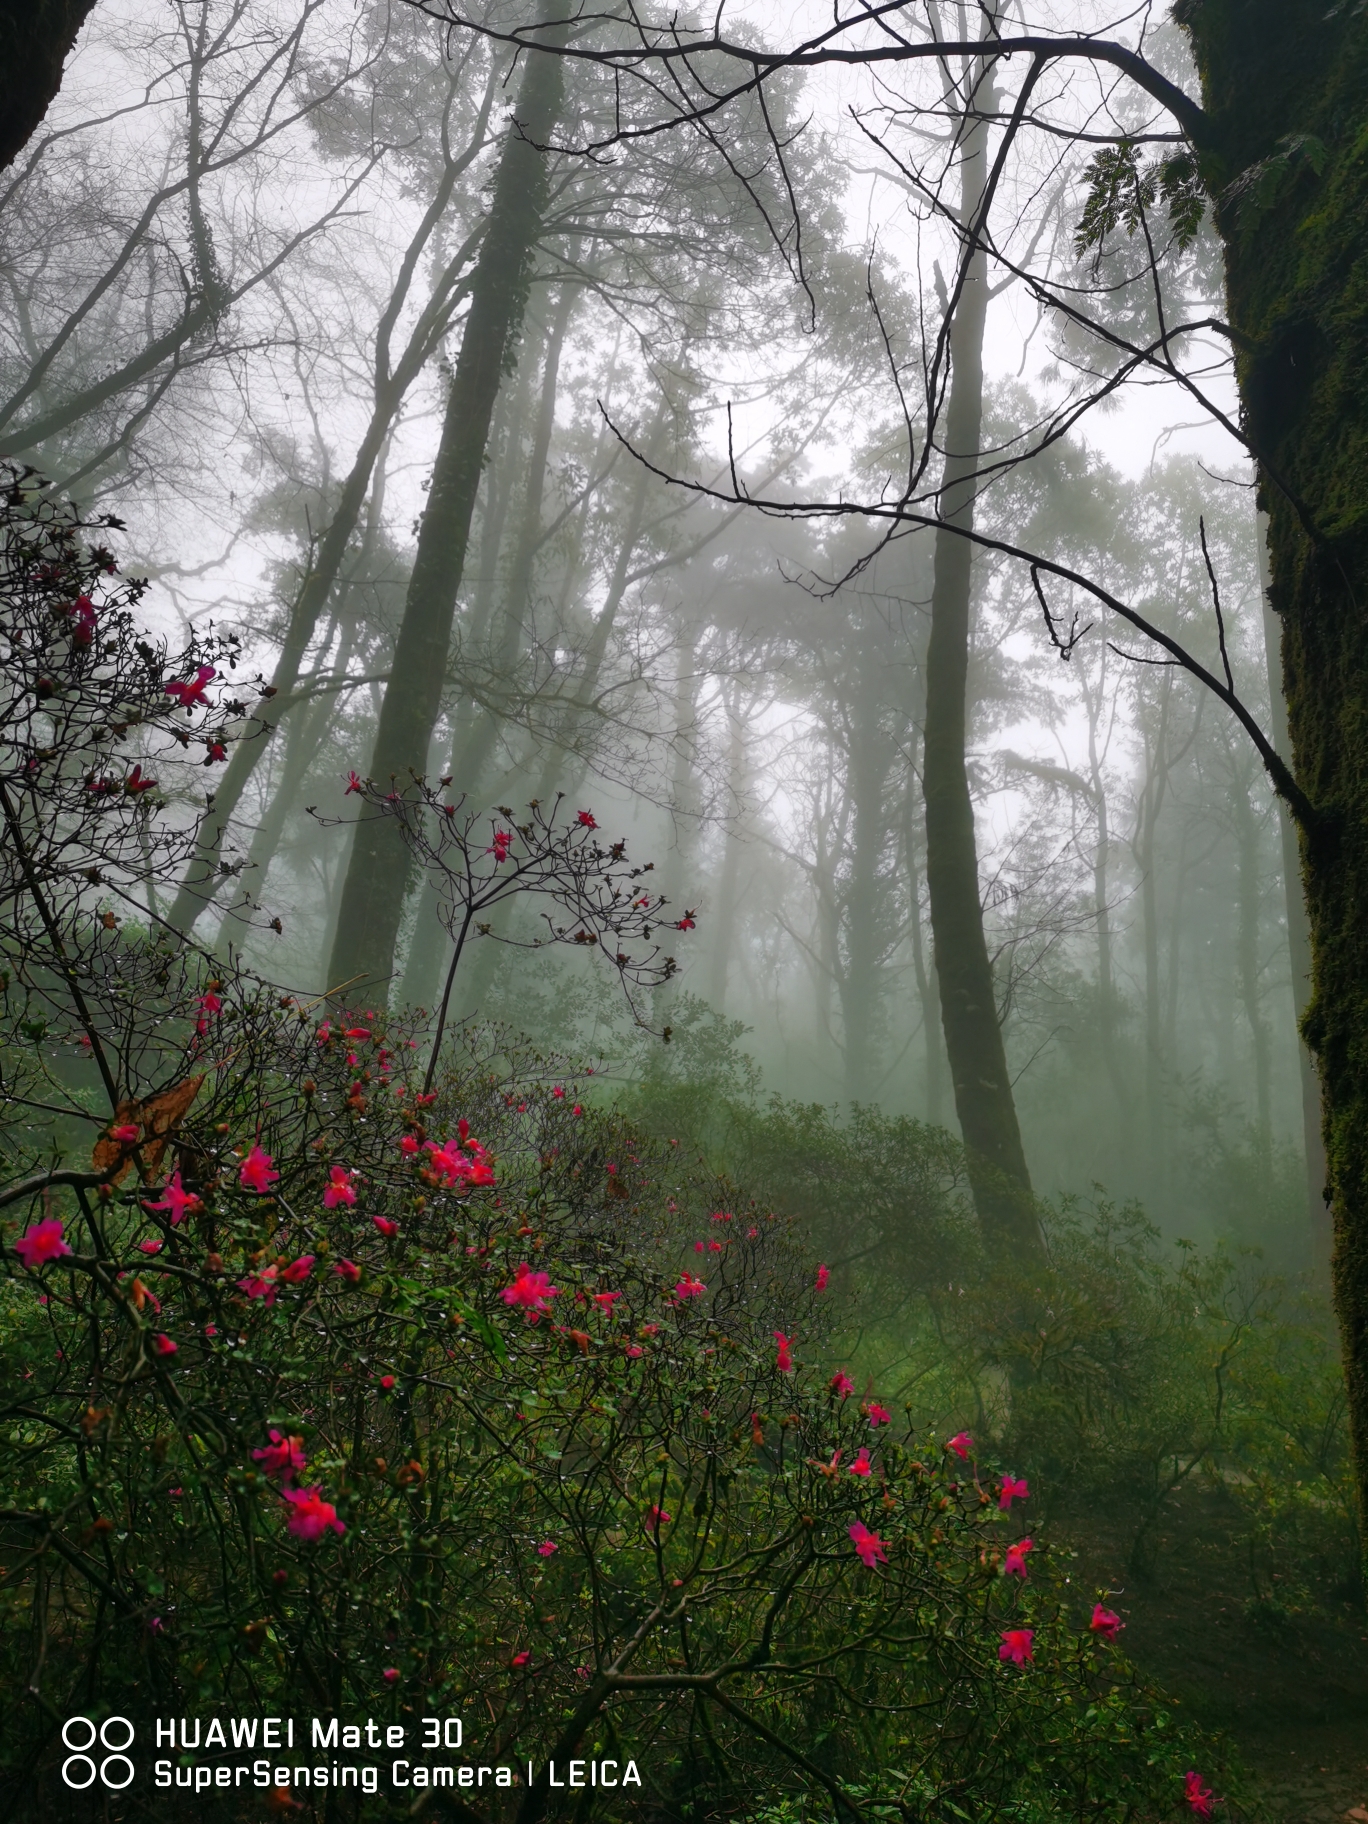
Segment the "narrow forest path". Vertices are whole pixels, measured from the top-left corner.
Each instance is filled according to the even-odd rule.
[[[1126,1574],[1131,1534],[1122,1521],[1081,1515],[1061,1516],[1051,1530],[1056,1543],[1077,1555],[1062,1571],[1090,1597],[1093,1589],[1111,1589],[1110,1603],[1127,1621],[1123,1643],[1137,1665],[1182,1703],[1193,1719],[1230,1737],[1252,1777],[1256,1802],[1274,1824],[1368,1824],[1368,1616],[1342,1592],[1319,1590],[1316,1603],[1281,1595],[1276,1582],[1260,1576],[1236,1505],[1216,1492],[1193,1490],[1176,1500],[1159,1537],[1159,1552],[1152,1577],[1142,1582]]]

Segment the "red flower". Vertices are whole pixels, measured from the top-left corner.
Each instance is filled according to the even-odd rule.
[[[395,1376],[390,1373],[381,1377],[379,1383],[382,1390],[387,1393],[391,1391],[395,1384]]]
[[[125,1145],[135,1144],[138,1140],[140,1133],[139,1125],[132,1123],[127,1123],[113,1127],[109,1131],[109,1137]]]
[[[341,1166],[332,1166],[330,1170],[330,1179],[323,1192],[323,1203],[325,1208],[332,1209],[340,1205],[355,1206],[356,1194],[352,1186],[353,1174]]]
[[[35,1268],[52,1260],[71,1255],[72,1249],[64,1239],[64,1225],[62,1219],[53,1217],[31,1225],[13,1245],[15,1252],[27,1267]]]
[[[825,1290],[829,1282],[830,1273],[827,1265],[823,1264],[818,1266],[815,1285],[815,1290],[821,1292]]]
[[[597,821],[591,812],[582,810],[578,814],[577,821],[580,826],[590,830],[598,829]]]
[[[148,1255],[155,1255],[162,1250],[164,1243],[161,1238],[150,1238],[137,1243],[138,1250]]]
[[[707,1291],[706,1283],[700,1279],[686,1272],[675,1286],[675,1293],[678,1299],[685,1300],[701,1296]]]
[[[872,1401],[867,1404],[865,1411],[871,1426],[876,1428],[882,1424],[887,1424],[891,1422],[891,1415],[888,1410],[876,1401]]]
[[[164,693],[177,699],[181,706],[188,711],[196,704],[205,702],[205,687],[218,675],[213,667],[201,663],[193,680],[173,683],[165,687]]]
[[[293,1262],[281,1270],[279,1277],[282,1283],[301,1284],[307,1281],[310,1276],[316,1257],[310,1254],[299,1257]]]
[[[999,1657],[1001,1661],[1010,1661],[1020,1667],[1033,1661],[1033,1629],[1004,1629],[1001,1633],[1001,1644],[999,1648]]]
[[[207,755],[205,764],[221,763],[227,760],[227,751],[224,742],[220,739],[215,739],[207,742]]]
[[[278,1289],[276,1282],[279,1272],[278,1265],[272,1264],[263,1269],[260,1273],[246,1276],[235,1282],[249,1299],[264,1298],[268,1310],[274,1304]]]
[[[696,928],[696,922],[692,913],[686,912],[685,916],[674,923],[673,928],[683,931],[687,931]]]
[[[854,1462],[848,1467],[848,1473],[860,1477],[868,1477],[872,1474],[869,1447],[861,1447]]]
[[[496,863],[502,863],[507,859],[513,840],[513,831],[495,830],[491,846],[484,853],[495,855]]]
[[[74,616],[73,641],[79,647],[89,647],[92,642],[97,623],[97,615],[91,598],[86,595],[80,595],[74,604],[66,606],[63,611]]]
[[[1125,1625],[1117,1614],[1107,1609],[1099,1602],[1095,1606],[1090,1622],[1090,1630],[1109,1642],[1115,1642],[1119,1632]]]
[[[350,770],[348,776],[348,783],[344,792],[344,796],[355,793],[360,794],[363,790],[363,783],[354,770]]]
[[[545,1558],[549,1557],[555,1553],[558,1549],[557,1543],[547,1540],[541,1543],[537,1549],[539,1555]]]
[[[646,1514],[644,1523],[647,1530],[657,1534],[661,1525],[671,1523],[673,1517],[660,1506],[652,1505]]]
[[[335,1506],[321,1498],[319,1485],[308,1489],[284,1489],[281,1496],[293,1508],[288,1523],[288,1530],[296,1537],[312,1542],[321,1539],[330,1527],[339,1536],[346,1533],[346,1525],[338,1518]]]
[[[398,1668],[394,1667],[388,1667],[383,1670],[382,1675],[386,1682],[391,1684],[397,1682],[400,1677],[400,1672]]]
[[[262,1463],[266,1474],[287,1484],[304,1471],[307,1463],[303,1438],[299,1435],[286,1435],[273,1428],[269,1432],[270,1443],[252,1452],[253,1459]]]
[[[967,1432],[962,1431],[947,1441],[946,1448],[952,1451],[962,1460],[966,1459],[969,1453],[974,1447],[973,1441]]]
[[[344,1259],[334,1263],[333,1270],[335,1274],[352,1283],[358,1282],[361,1277],[361,1268],[348,1259]]]
[[[1030,1492],[1027,1482],[1007,1474],[1003,1477],[999,1498],[999,1507],[1001,1511],[1010,1511],[1012,1500],[1017,1499],[1028,1499]]]
[[[1033,1540],[1027,1538],[1009,1547],[1005,1555],[1004,1574],[1019,1577],[1024,1581],[1027,1577],[1026,1557],[1034,1548]]]
[[[166,1333],[160,1333],[153,1337],[153,1348],[156,1354],[162,1357],[168,1357],[178,1352],[178,1346]]]
[[[279,1179],[280,1174],[273,1170],[273,1158],[258,1145],[254,1145],[248,1155],[242,1162],[239,1175],[242,1186],[259,1193],[264,1192]]]
[[[371,1038],[371,1029],[357,1026],[344,1029],[344,1036],[349,1039],[356,1040],[367,1040]]]
[[[593,1294],[592,1299],[605,1313],[611,1315],[613,1303],[624,1295],[618,1291],[606,1291]]]
[[[1189,1770],[1185,1775],[1184,1799],[1197,1816],[1205,1819],[1211,1816],[1213,1800],[1212,1790],[1203,1787],[1201,1776],[1194,1771]]]
[[[143,1208],[150,1212],[169,1212],[172,1227],[178,1226],[187,1216],[203,1207],[201,1199],[193,1193],[185,1191],[182,1185],[180,1170],[171,1176],[158,1202],[144,1203]]]
[[[391,1219],[378,1215],[373,1217],[373,1224],[381,1235],[387,1239],[396,1236],[398,1232],[398,1224]]]
[[[551,1285],[548,1273],[531,1270],[526,1262],[520,1262],[516,1272],[513,1284],[503,1289],[501,1295],[506,1304],[538,1312],[549,1309],[549,1300],[559,1295],[559,1290]]]
[[[519,1653],[512,1658],[509,1665],[513,1668],[521,1668],[526,1666],[531,1659],[532,1655],[530,1650],[526,1650]]]
[[[155,789],[158,783],[156,779],[143,774],[140,764],[136,764],[124,783],[124,791],[130,795],[136,796],[150,789]]]
[[[885,1544],[879,1536],[868,1529],[863,1522],[855,1521],[848,1529],[849,1536],[854,1544],[857,1553],[865,1567],[873,1569],[878,1562],[888,1562]]]
[[[791,1347],[792,1339],[780,1331],[776,1331],[772,1333],[778,1346],[776,1361],[777,1372],[788,1374],[795,1372],[791,1354]]]
[[[555,1086],[552,1091],[552,1099],[563,1100],[565,1096],[565,1092],[564,1088],[560,1086]]]
[[[842,1400],[848,1397],[854,1390],[854,1384],[844,1371],[838,1371],[832,1378],[829,1384],[832,1391],[836,1392]]]

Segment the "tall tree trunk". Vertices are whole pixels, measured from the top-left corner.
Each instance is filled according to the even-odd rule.
[[[719,1012],[725,1012],[728,977],[739,909],[739,876],[742,842],[735,821],[738,817],[746,786],[746,757],[745,728],[738,703],[731,692],[723,688],[728,724],[728,795],[732,818],[725,830],[723,859],[711,924],[712,934],[707,993],[710,1004]]]
[[[881,764],[884,734],[879,725],[874,653],[857,649],[855,660],[855,692],[849,721],[846,789],[852,800],[849,885],[845,916],[846,958],[838,976],[842,1018],[846,1100],[852,1103],[869,1102],[877,1079],[877,1014],[881,971],[878,934],[878,870],[885,830],[884,807],[885,770]],[[856,638],[868,642],[868,629],[861,629]]]
[[[1363,380],[1368,334],[1368,287],[1364,283],[1368,166],[1361,150],[1368,124],[1368,15],[1361,7],[1326,8],[1320,0],[1184,0],[1174,11],[1191,32],[1211,128],[1202,168],[1211,194],[1230,197],[1216,215],[1225,246],[1229,318],[1245,420],[1260,463],[1260,503],[1269,515],[1270,603],[1282,622],[1283,681],[1296,777],[1314,807],[1315,819],[1301,838],[1312,955],[1312,993],[1301,1026],[1320,1066],[1327,1173],[1334,1224],[1332,1284],[1343,1349],[1362,1534],[1368,1551],[1368,758],[1368,407]],[[1273,173],[1284,172],[1254,233],[1228,191],[1233,178],[1265,161]],[[1288,148],[1314,135],[1318,162],[1294,162]]]
[[[933,938],[946,1047],[976,1209],[989,1243],[999,1251],[1039,1249],[1039,1231],[1005,1054],[982,918],[973,809],[966,762],[972,544],[953,530],[936,534],[930,634],[926,662],[927,702],[923,770],[927,834],[927,873]],[[950,336],[951,380],[946,422],[941,514],[951,527],[972,528],[983,402],[983,348],[988,292],[986,255],[980,248],[971,254]],[[975,66],[976,85],[961,137],[961,223],[976,223],[986,186],[991,79],[983,65]]]
[[[563,69],[559,55],[528,52],[516,112],[498,165],[488,225],[471,283],[471,304],[446,405],[441,437],[422,521],[390,678],[382,706],[369,771],[378,781],[407,781],[408,772],[424,770],[446,678],[452,625],[493,410],[507,356],[522,327],[530,268],[548,189],[544,146],[554,129],[563,98]],[[349,996],[390,978],[408,871],[401,832],[393,819],[376,817],[359,822],[339,903],[338,926],[328,972],[331,983],[350,982]],[[545,17],[565,20],[569,0],[552,0]]]
[[[1333,1229],[1326,1195],[1327,1175],[1322,1123],[1320,1079],[1317,1065],[1301,1029],[1311,994],[1311,943],[1295,824],[1282,798],[1277,801],[1292,996],[1296,1019],[1309,1248],[1308,1267],[1314,1284],[1328,1289]],[[1264,640],[1273,741],[1285,759],[1291,755],[1287,710],[1282,687],[1282,623],[1270,606],[1266,516],[1258,514],[1256,540],[1261,587]]]
[[[1263,1015],[1260,987],[1261,878],[1259,825],[1250,796],[1251,780],[1244,770],[1233,781],[1233,813],[1237,846],[1239,917],[1236,957],[1238,988],[1250,1034],[1255,1075],[1256,1147],[1264,1172],[1271,1168],[1272,1136],[1271,1055],[1268,1028]]]
[[[943,1118],[943,1039],[938,987],[934,965],[929,971],[926,964],[921,905],[921,883],[915,825],[915,798],[910,787],[907,793],[905,847],[908,885],[910,938],[914,972],[923,1024],[925,1120],[932,1126],[941,1126]]]

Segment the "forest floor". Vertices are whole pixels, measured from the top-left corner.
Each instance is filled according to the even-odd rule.
[[[1259,1811],[1280,1824],[1368,1824],[1368,1617],[1350,1603],[1273,1619],[1252,1585],[1247,1554],[1236,1543],[1238,1529],[1227,1501],[1195,1489],[1176,1498],[1160,1534],[1160,1552],[1152,1579],[1142,1583],[1125,1574],[1131,1536],[1120,1523],[1063,1518],[1051,1530],[1056,1541],[1078,1554],[1067,1574],[1087,1591],[1110,1588],[1109,1604],[1126,1619],[1125,1647],[1136,1665],[1182,1703],[1193,1719],[1230,1737],[1252,1777]]]

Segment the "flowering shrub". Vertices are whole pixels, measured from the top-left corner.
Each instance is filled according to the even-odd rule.
[[[10,1022],[0,1132],[0,1376],[10,1398],[0,1442],[0,1756],[39,1816],[71,1815],[58,1773],[60,1719],[117,1710],[148,1738],[154,1714],[477,1716],[482,1760],[534,1764],[533,1782],[508,1801],[524,1824],[558,1804],[545,1764],[622,1743],[644,1767],[643,1815],[730,1816],[792,1794],[847,1816],[891,1804],[904,1815],[1123,1816],[1174,1810],[1199,1763],[1081,1599],[1059,1605],[1015,1507],[1030,1491],[995,1468],[969,1436],[920,1433],[830,1358],[832,1294],[788,1227],[617,1116],[588,1108],[572,1075],[489,1034],[430,1087],[418,1064],[420,1035],[370,1013],[342,1020],[209,962],[176,940],[121,931],[87,897],[107,885],[149,910],[157,843],[151,741],[108,793],[126,732],[203,714],[215,661],[138,644],[124,609],[74,588],[97,558],[59,514],[30,536],[56,568],[39,578],[25,528],[12,529],[10,718],[2,733],[11,896],[1,929],[12,990],[43,1009],[37,1036]],[[183,1820],[176,1796],[141,1788],[129,1816]],[[65,733],[27,682],[40,650]],[[52,787],[48,825],[26,768]],[[330,1793],[331,1824],[359,1815]]]

